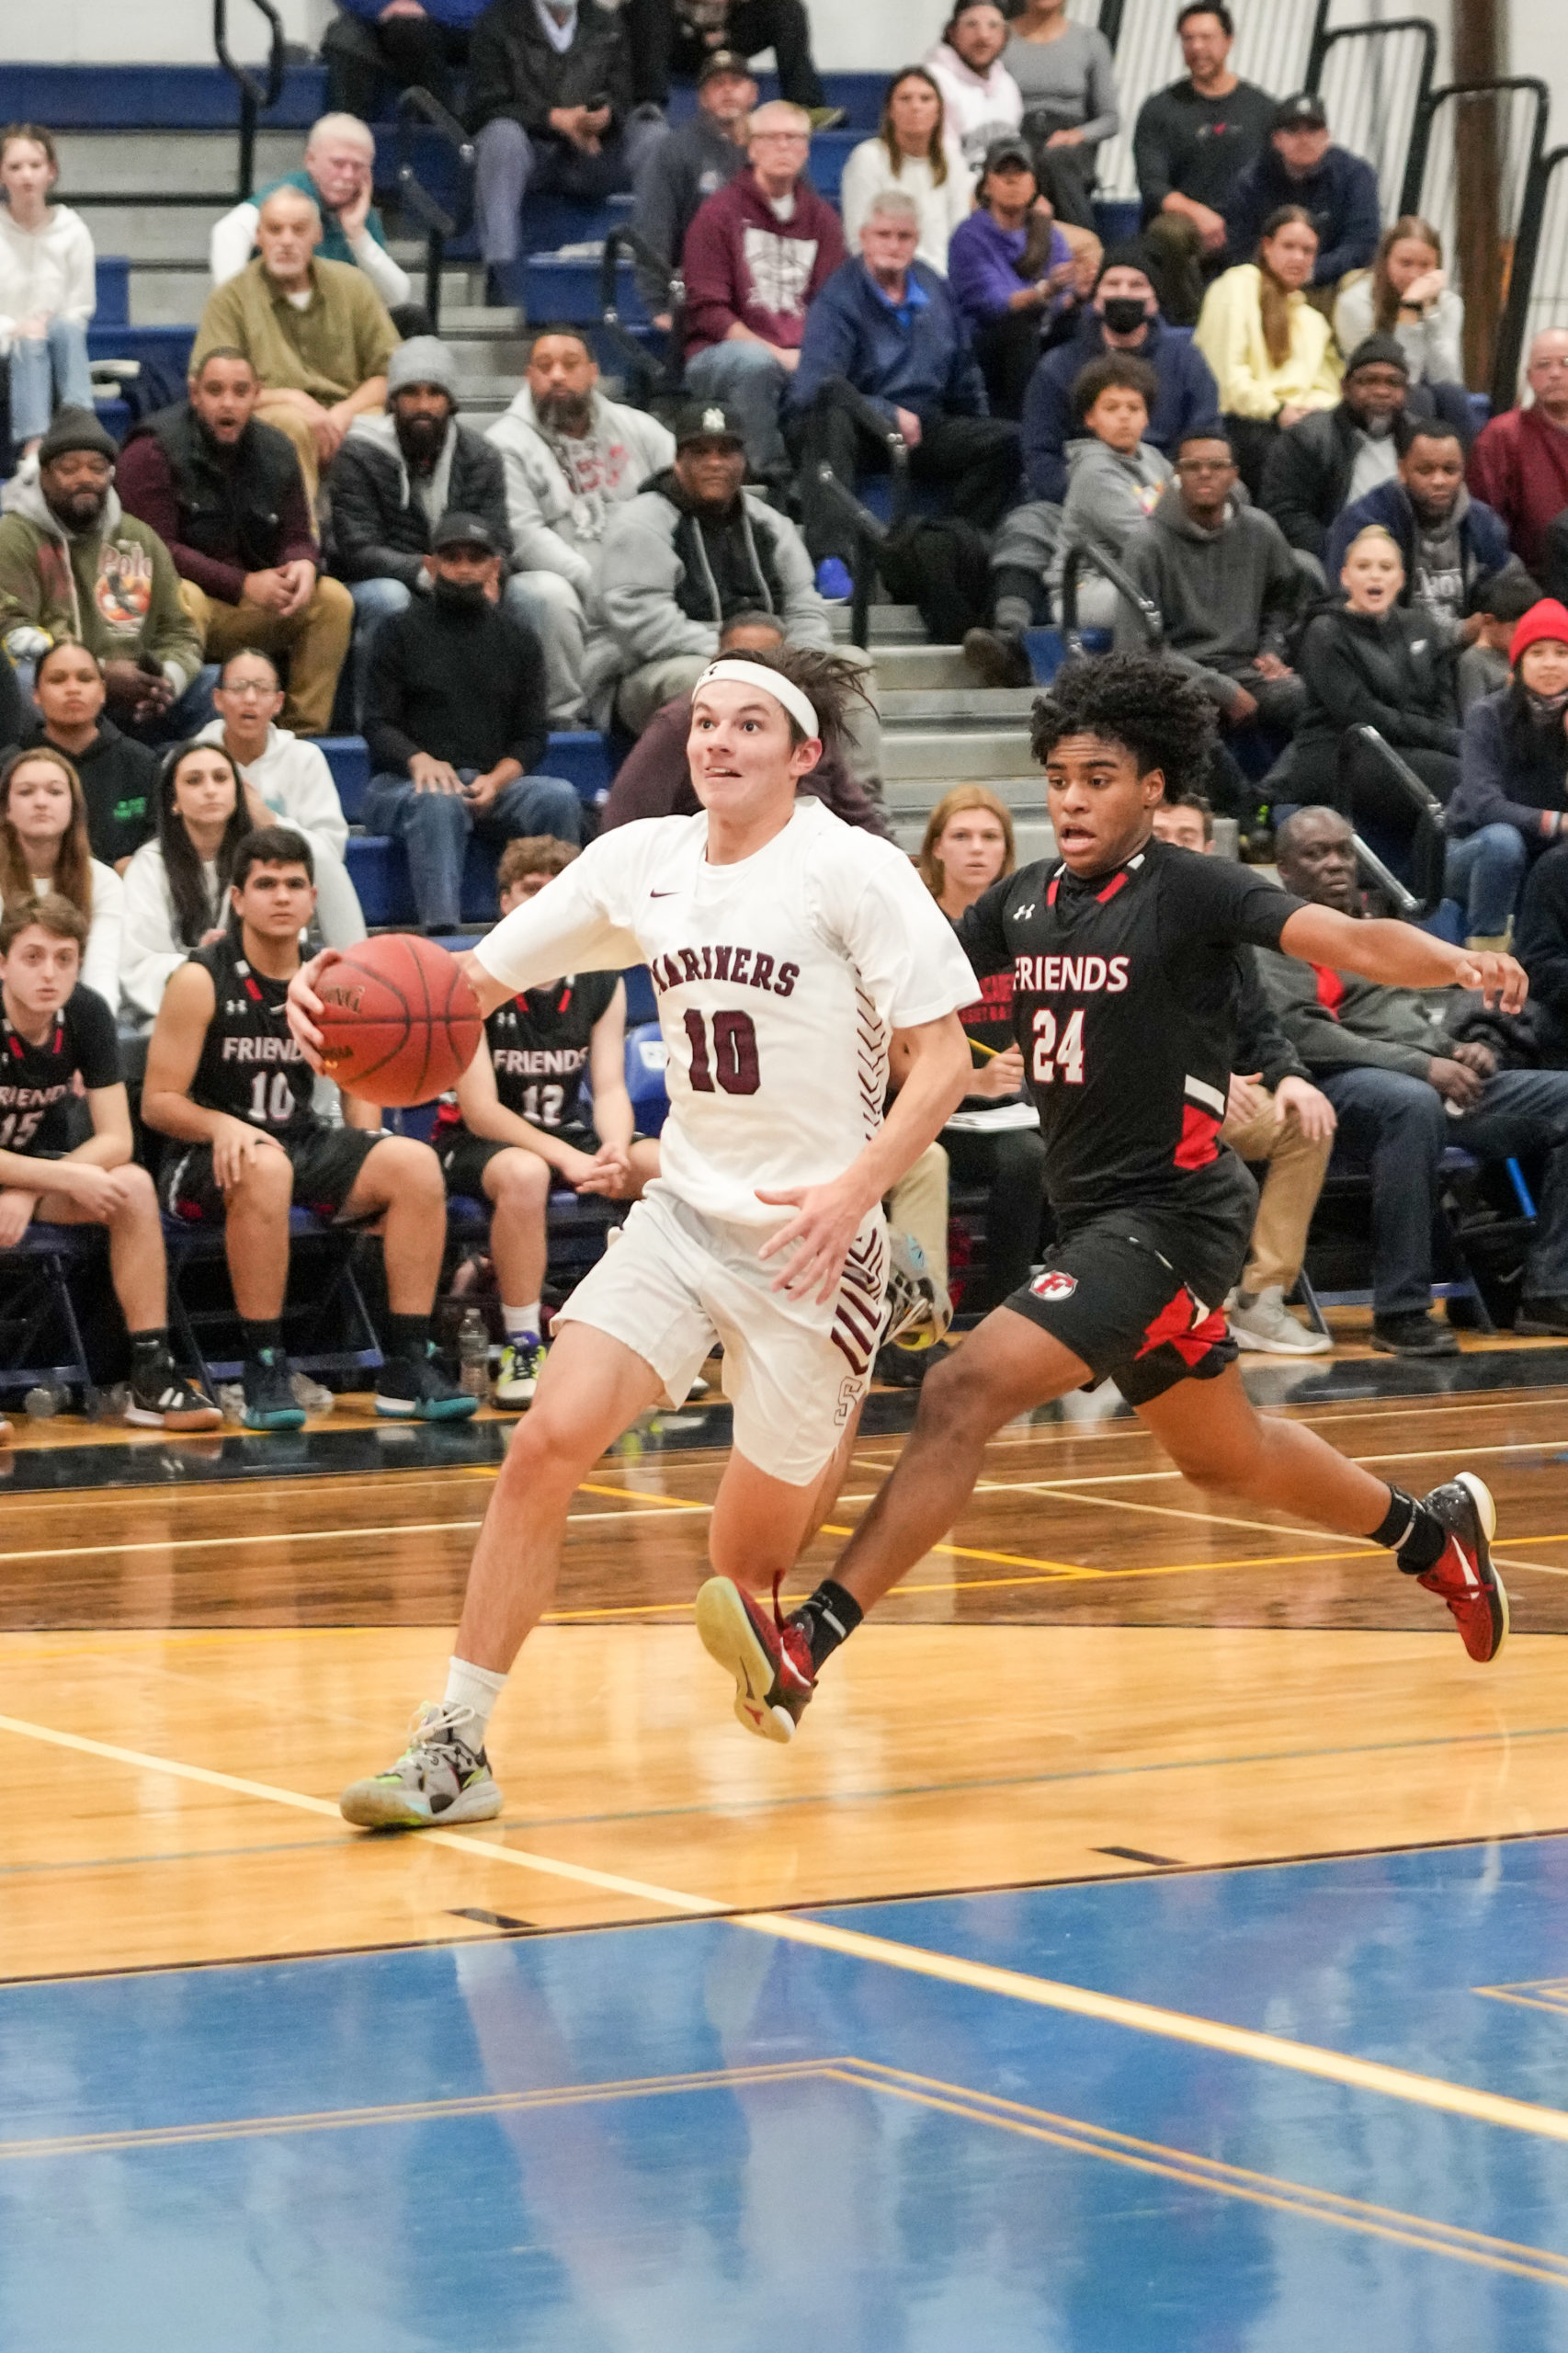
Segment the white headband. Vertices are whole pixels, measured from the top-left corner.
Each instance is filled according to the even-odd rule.
[[[782,675],[760,664],[739,659],[722,658],[708,665],[693,690],[694,696],[711,682],[731,682],[757,688],[774,699],[802,730],[808,739],[821,740],[821,727],[817,713],[806,694]]]

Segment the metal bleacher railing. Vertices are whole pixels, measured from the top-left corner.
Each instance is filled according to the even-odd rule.
[[[1142,101],[1183,74],[1183,61],[1174,28],[1177,6],[1168,0],[1070,0],[1069,15],[1101,29],[1114,48],[1122,130],[1098,152],[1097,171],[1102,196],[1123,201],[1136,199],[1138,191],[1132,159],[1132,131]],[[1281,96],[1308,85],[1331,0],[1235,0],[1236,40],[1231,64],[1241,76]]]
[[[268,28],[268,54],[261,74],[233,57],[229,45],[227,0],[212,0],[212,30],[214,51],[219,64],[234,84],[240,97],[234,202],[246,201],[254,192],[256,137],[260,115],[273,109],[283,93],[287,70],[284,24],[273,0],[252,0]],[[135,207],[211,209],[214,199],[211,192],[159,188],[72,191],[71,201],[75,209]]]
[[[1494,408],[1511,405],[1518,371],[1522,315],[1510,297],[1517,278],[1526,297],[1535,275],[1528,227],[1539,193],[1550,99],[1546,84],[1533,76],[1506,76],[1493,81],[1450,84],[1433,90],[1417,116],[1402,188],[1400,210],[1426,217],[1440,233],[1450,269],[1467,303],[1467,360],[1472,388],[1490,391]]]
[[[1409,17],[1336,28],[1322,32],[1314,46],[1310,81],[1324,101],[1335,142],[1369,162],[1377,171],[1385,226],[1404,211],[1403,192],[1409,155],[1433,90],[1438,47],[1437,28],[1427,17]]]
[[[475,148],[462,124],[428,90],[415,85],[402,92],[397,108],[397,184],[401,206],[426,232],[426,307],[434,334],[439,332],[443,265],[448,243],[463,233],[472,219]],[[415,160],[416,132],[421,126],[437,134],[455,160],[458,175],[457,209],[451,210],[419,178]]]
[[[1540,156],[1518,233],[1506,312],[1494,406],[1504,390],[1510,404],[1517,398],[1531,340],[1545,329],[1568,327],[1568,146],[1560,146]],[[1500,381],[1502,358],[1512,358],[1512,373],[1506,387]]]

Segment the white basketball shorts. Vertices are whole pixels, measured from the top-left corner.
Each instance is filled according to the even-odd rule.
[[[584,1323],[629,1347],[660,1375],[669,1404],[681,1404],[716,1340],[724,1347],[723,1390],[733,1407],[734,1446],[756,1469],[792,1486],[810,1485],[826,1466],[867,1391],[881,1325],[888,1264],[887,1235],[880,1211],[859,1230],[837,1292],[825,1305],[770,1288],[785,1261],[757,1257],[767,1231],[707,1219],[656,1183],[629,1213],[620,1238],[576,1288],[555,1321]]]

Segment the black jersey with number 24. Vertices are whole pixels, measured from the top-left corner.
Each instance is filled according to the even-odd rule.
[[[978,973],[1013,972],[1015,1030],[1045,1142],[1047,1195],[1064,1232],[1111,1211],[1199,1211],[1231,1187],[1235,1166],[1220,1140],[1234,1049],[1242,946],[1278,948],[1283,926],[1304,903],[1244,866],[1153,841],[1116,871],[1079,881],[1062,864],[1036,864],[997,883],[969,910],[959,927],[959,938]]]
[[[257,973],[239,952],[237,943],[229,937],[196,952],[191,961],[204,966],[212,979],[216,1001],[191,1089],[196,1103],[261,1127],[283,1141],[312,1132],[319,1123],[312,1108],[313,1075],[285,1018],[289,982]]]

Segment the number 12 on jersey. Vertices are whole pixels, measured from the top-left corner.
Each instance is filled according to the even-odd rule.
[[[1035,1085],[1052,1084],[1059,1069],[1065,1084],[1078,1086],[1085,1083],[1083,1030],[1085,1017],[1083,1008],[1073,1011],[1058,1037],[1056,1015],[1048,1008],[1040,1008],[1033,1017],[1033,1049],[1031,1076]]]

